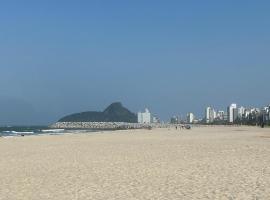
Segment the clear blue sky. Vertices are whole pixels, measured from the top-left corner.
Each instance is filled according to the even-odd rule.
[[[166,121],[173,114],[185,115],[189,111],[202,116],[205,106],[211,105],[223,109],[232,102],[244,105],[262,106],[270,103],[269,81],[270,76],[270,1],[229,0],[225,1],[121,1],[51,1],[0,1],[0,124],[45,124],[50,123],[69,113],[91,110],[103,110],[110,102],[119,101],[135,113],[146,106]]]

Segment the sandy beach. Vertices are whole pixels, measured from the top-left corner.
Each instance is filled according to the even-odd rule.
[[[148,130],[132,130],[85,134],[30,136],[26,137],[0,138],[0,200],[54,200],[135,199],[226,199],[261,199],[265,200],[270,199],[270,128],[261,129],[254,127],[196,127],[191,130],[160,129]]]

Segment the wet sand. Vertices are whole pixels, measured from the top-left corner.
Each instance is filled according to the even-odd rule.
[[[213,199],[270,199],[270,128],[261,129],[254,127],[196,127],[191,130],[160,129],[148,130],[134,130],[70,135],[36,136],[5,138],[0,138],[0,200],[47,200],[52,199],[56,200],[131,199]]]

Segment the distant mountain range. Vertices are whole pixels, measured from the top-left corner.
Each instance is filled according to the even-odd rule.
[[[123,105],[119,102],[114,102],[116,103],[113,103],[109,106],[102,112],[92,111],[77,113],[66,116],[60,119],[58,122],[123,122],[136,123],[137,121],[137,116],[126,108],[122,106]]]

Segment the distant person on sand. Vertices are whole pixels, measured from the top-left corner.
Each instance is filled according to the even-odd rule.
[[[262,114],[259,118],[259,126],[260,124],[261,128],[264,128],[265,123],[264,120],[264,116]]]

